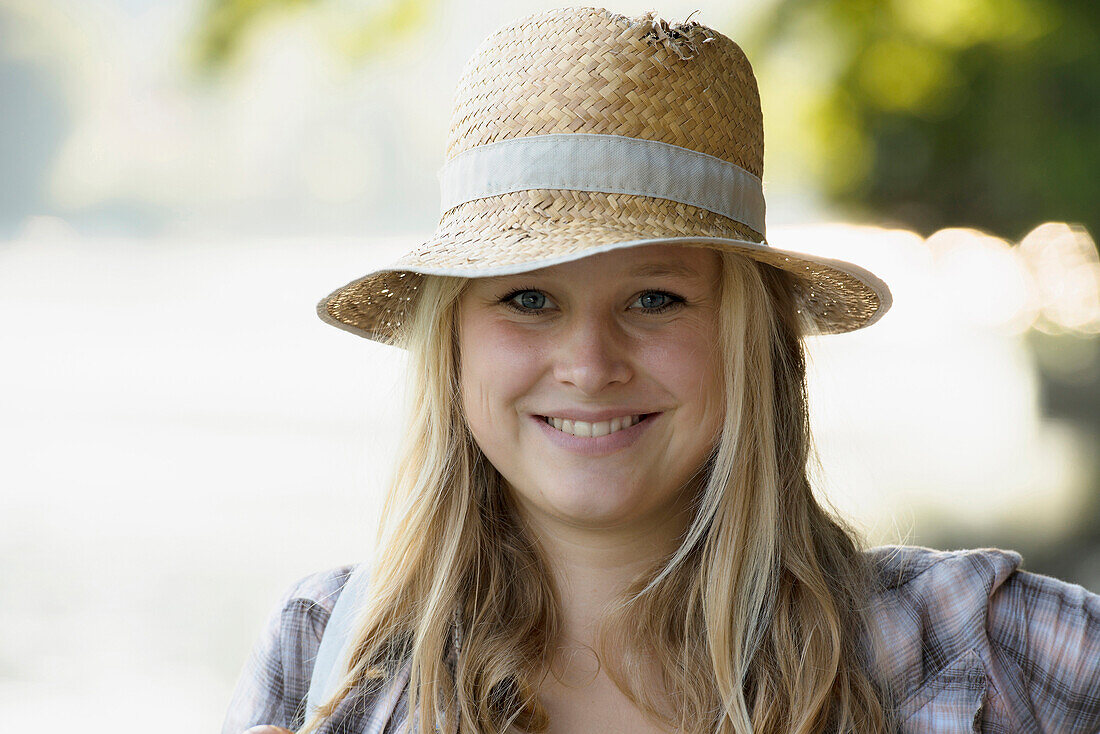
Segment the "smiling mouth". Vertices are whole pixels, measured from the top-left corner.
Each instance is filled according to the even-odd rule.
[[[554,428],[564,433],[579,437],[599,437],[611,434],[630,427],[656,414],[646,414],[632,415],[613,418],[608,421],[592,422],[559,418],[548,416],[539,416],[543,421]]]

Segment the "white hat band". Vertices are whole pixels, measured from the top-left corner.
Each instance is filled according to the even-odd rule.
[[[650,196],[695,206],[743,223],[762,235],[765,231],[765,203],[761,179],[745,169],[722,159],[668,143],[608,134],[544,134],[503,140],[481,145],[462,152],[446,163],[439,173],[442,213],[469,201],[511,192],[533,189],[561,189]]]

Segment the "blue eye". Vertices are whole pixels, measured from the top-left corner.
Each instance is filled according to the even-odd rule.
[[[682,303],[683,299],[668,293],[657,291],[648,291],[640,295],[634,303],[643,310],[652,313],[659,313]]]
[[[659,293],[646,293],[639,297],[638,302],[642,308],[649,309],[654,309],[666,305],[670,299],[667,294]]]
[[[549,300],[545,294],[540,291],[532,289],[524,289],[511,292],[502,298],[502,302],[514,309],[524,312],[537,311],[545,309],[549,303]]]
[[[545,306],[546,296],[535,291],[529,291],[519,295],[519,302],[524,308],[537,309],[541,308]]]

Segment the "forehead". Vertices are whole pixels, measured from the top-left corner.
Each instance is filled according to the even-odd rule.
[[[710,282],[717,279],[721,268],[720,256],[714,249],[705,247],[665,245],[652,245],[624,248],[596,254],[576,260],[505,277],[543,277],[573,280],[581,276],[596,278],[605,281],[626,278],[678,278]]]

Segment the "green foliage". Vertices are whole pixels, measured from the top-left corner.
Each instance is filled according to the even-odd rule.
[[[365,0],[358,2],[335,0],[209,0],[200,15],[192,43],[192,51],[196,67],[206,73],[219,73],[237,60],[247,39],[269,21],[296,12],[303,22],[313,21],[323,35],[325,44],[352,62],[361,62],[390,48],[423,27],[435,6],[434,0]]]
[[[368,9],[338,37],[342,52],[351,58],[361,60],[375,53],[383,47],[387,47],[422,28],[435,6],[430,0],[401,0],[376,4]]]
[[[1100,2],[1084,0],[780,0],[747,37],[745,47],[758,72],[769,131],[769,164],[780,177],[810,176],[833,201],[926,234],[945,226],[975,226],[1015,240],[1044,220],[1083,222],[1095,236],[1100,228],[1100,122]]]
[[[262,20],[274,14],[315,3],[320,0],[208,0],[201,14],[197,35],[194,44],[194,53],[197,64],[202,68],[210,70],[222,67],[235,57],[247,32]]]

